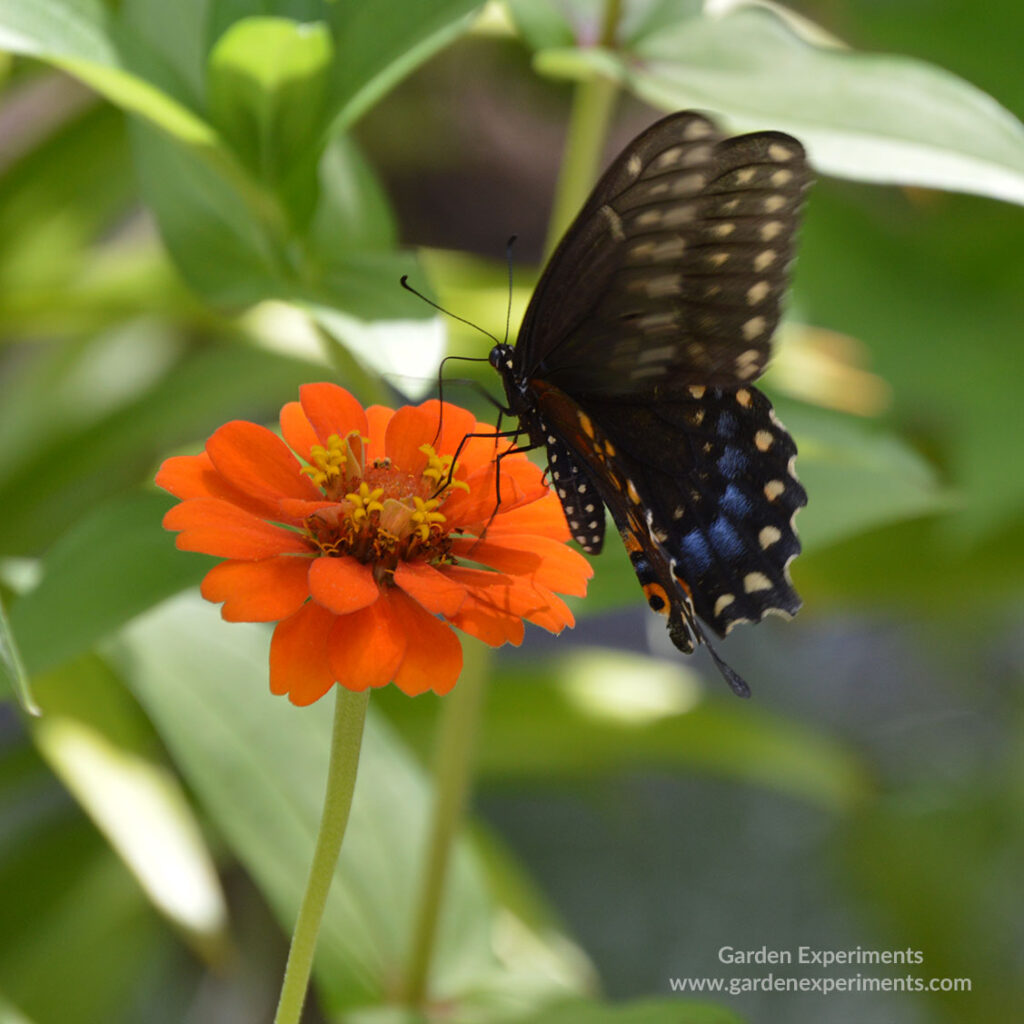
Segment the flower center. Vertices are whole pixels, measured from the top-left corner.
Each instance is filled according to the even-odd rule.
[[[331,434],[326,447],[317,445],[310,451],[309,464],[301,470],[336,504],[321,509],[307,517],[304,524],[307,535],[325,557],[349,556],[373,567],[378,583],[386,580],[400,561],[426,561],[436,564],[446,561],[451,545],[445,516],[440,510],[454,488],[469,489],[465,482],[454,479],[453,456],[439,456],[431,445],[421,445],[419,450],[427,456],[427,464],[419,476],[396,468],[387,457],[365,464],[365,439],[353,431],[344,438]]]

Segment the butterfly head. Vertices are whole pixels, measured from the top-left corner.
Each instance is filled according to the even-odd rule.
[[[532,407],[533,403],[529,394],[529,386],[526,378],[517,374],[514,355],[515,351],[514,346],[506,343],[499,343],[492,348],[489,354],[489,362],[501,376],[509,405],[509,411],[514,415],[520,416],[528,412]]]
[[[489,362],[496,370],[504,376],[509,375],[513,369],[514,361],[514,350],[513,346],[506,343],[499,343],[492,348],[489,354]]]

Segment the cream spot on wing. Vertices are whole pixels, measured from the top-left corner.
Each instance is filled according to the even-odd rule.
[[[793,172],[787,169],[780,169],[772,174],[769,180],[773,186],[781,186],[790,182],[793,177]]]
[[[702,399],[706,391],[706,387],[701,385],[693,385],[688,388],[690,396],[695,399]]]
[[[608,221],[610,231],[614,239],[618,241],[623,241],[626,237],[622,227],[622,221],[618,214],[607,204],[600,207],[599,211]]]
[[[735,392],[736,401],[744,408],[750,408],[752,404],[752,397],[750,392],[746,388],[741,388]]]
[[[683,152],[683,147],[679,146],[675,146],[661,153],[655,160],[652,166],[659,169],[670,167],[678,163],[679,159]]]
[[[756,448],[762,452],[767,452],[771,447],[774,442],[774,437],[771,432],[764,430],[760,430],[756,432],[754,440]]]
[[[753,285],[748,289],[746,298],[749,305],[757,305],[767,297],[771,290],[771,286],[768,281],[762,280]]]
[[[700,145],[691,147],[682,160],[682,166],[694,166],[706,162],[710,159],[712,148],[710,145]]]
[[[760,272],[766,269],[774,263],[777,257],[776,251],[771,249],[766,249],[757,255],[753,261],[753,265],[755,272]]]
[[[708,262],[715,268],[719,268],[727,262],[730,256],[729,252],[720,252],[709,256],[708,257]]]
[[[725,238],[732,234],[735,229],[735,224],[731,222],[725,222],[714,226],[711,230],[711,234],[717,238]]]
[[[643,284],[647,295],[652,298],[657,298],[682,293],[681,275],[674,274],[647,279]]]
[[[775,213],[782,209],[786,204],[787,200],[784,196],[775,195],[764,198],[762,205],[764,212],[769,213]]]
[[[653,250],[651,255],[653,260],[657,261],[677,259],[683,255],[686,245],[685,239],[678,236],[674,236],[656,245]]]
[[[692,203],[681,203],[662,213],[661,218],[663,222],[663,226],[667,228],[677,227],[683,224],[691,223],[695,218],[696,209]]]
[[[784,229],[784,225],[779,221],[770,221],[761,226],[760,233],[761,240],[770,241],[779,235]]]
[[[723,610],[735,601],[735,596],[730,593],[720,595],[715,604],[713,611],[714,616],[717,617],[721,614]]]
[[[656,209],[646,210],[636,215],[636,221],[637,225],[647,227],[656,225],[662,220],[662,213]]]
[[[637,358],[639,363],[661,362],[668,361],[676,351],[675,345],[668,345],[666,346],[652,347],[641,352]]]
[[[759,543],[762,549],[766,549],[780,540],[782,535],[780,530],[773,526],[765,526],[759,533],[758,537]]]
[[[752,167],[747,167],[737,171],[735,176],[737,184],[742,185],[749,184],[753,179],[756,173],[756,169]]]
[[[709,122],[702,119],[694,119],[686,128],[683,134],[685,139],[689,141],[705,138],[712,133],[712,127]]]
[[[745,323],[742,328],[744,339],[750,341],[763,334],[767,325],[766,319],[760,315],[752,318]]]
[[[636,154],[632,154],[627,163],[627,173],[633,178],[638,177],[644,167],[641,158]]]
[[[645,332],[655,333],[666,329],[675,327],[678,315],[674,312],[654,312],[641,317],[636,321],[636,325]],[[650,350],[651,351],[664,351],[662,349]]]
[[[771,159],[782,162],[788,161],[792,159],[796,156],[796,151],[778,142],[773,142],[769,147],[768,154]]]
[[[672,185],[672,193],[677,196],[684,195],[691,195],[703,189],[706,184],[706,175],[697,172],[685,175],[676,179]]]
[[[773,502],[779,498],[785,491],[785,485],[783,481],[779,480],[771,480],[766,483],[764,487],[764,492],[766,497],[769,502]]]
[[[630,259],[645,262],[649,261],[655,249],[656,243],[652,241],[648,240],[633,245],[629,247],[628,254]]]
[[[772,589],[772,584],[768,577],[759,572],[754,572],[746,575],[743,580],[744,591],[748,594]]]

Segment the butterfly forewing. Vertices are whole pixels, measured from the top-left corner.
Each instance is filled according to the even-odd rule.
[[[678,389],[690,385],[734,386],[754,380],[764,369],[786,286],[800,208],[810,177],[802,147],[788,136],[772,131],[723,140],[702,117],[682,114],[679,126],[670,118],[654,126],[618,159],[567,235],[546,270],[523,324],[528,346],[519,358],[524,369],[540,360],[545,378],[574,393],[622,395],[640,388]],[[708,124],[707,135],[684,142],[678,137]],[[558,308],[549,309],[548,295],[560,294]]]

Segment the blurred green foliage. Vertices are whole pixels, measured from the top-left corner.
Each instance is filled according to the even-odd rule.
[[[170,502],[149,484],[158,463],[234,417],[268,421],[304,380],[335,378],[365,401],[426,392],[446,345],[436,317],[396,286],[404,272],[457,312],[501,334],[507,297],[502,238],[546,204],[571,94],[604,75],[621,89],[623,139],[662,109],[710,108],[734,128],[775,127],[800,136],[822,174],[806,218],[789,322],[766,385],[801,448],[799,471],[812,499],[798,521],[806,549],[793,573],[807,606],[797,624],[734,642],[758,660],[754,706],[704,688],[694,669],[650,655],[629,621],[630,651],[609,652],[603,626],[640,600],[627,559],[611,543],[579,614],[581,643],[471,661],[494,675],[478,777],[490,824],[469,830],[452,870],[433,982],[438,1019],[546,1024],[766,1019],[991,1022],[1019,1013],[1022,821],[1020,606],[1024,563],[1024,475],[1018,470],[1020,333],[1024,310],[1024,200],[1024,87],[1017,67],[1024,12],[1015,0],[904,5],[828,0],[793,5],[623,0],[617,46],[597,46],[606,5],[588,0],[509,0],[507,7],[456,0],[192,0],[176,5],[147,0],[0,0],[0,579],[0,646],[11,683],[0,742],[0,1019],[86,1024],[97,1021],[265,1018],[311,847],[326,758],[326,711],[285,707],[266,692],[266,630],[220,624],[215,610],[179,593],[201,579],[207,560],[177,553],[159,521]],[[972,994],[905,996],[900,1002],[688,1001],[670,993],[668,975],[722,974],[715,936],[674,921],[698,959],[666,964],[664,934],[645,928],[640,972],[627,977],[579,922],[588,908],[542,881],[572,870],[591,879],[590,908],[638,872],[625,851],[650,821],[629,799],[631,780],[670,778],[695,785],[701,812],[747,798],[816,825],[793,841],[829,880],[827,900],[788,909],[839,944],[925,950],[922,976],[972,976]],[[318,1010],[328,1021],[408,1020],[393,1004],[430,799],[429,761],[438,702],[386,692],[376,699],[357,796],[318,961]],[[626,823],[603,873],[581,833],[523,866],[497,834],[517,839],[508,793],[544,808],[610,808]],[[708,877],[725,918],[746,912],[735,875],[679,869],[674,851],[696,840],[672,807],[657,814],[674,870],[645,878],[655,904],[671,886],[691,912]],[[829,631],[854,616],[895,623],[908,671],[866,657],[868,679],[843,674],[864,652],[856,624],[833,655]],[[734,946],[782,943],[799,929],[753,916]],[[455,324],[448,350],[482,356],[491,342]],[[536,267],[517,268],[513,308],[521,314]],[[111,779],[131,779],[132,802],[110,812]],[[865,703],[876,676],[893,689],[891,704]],[[883,737],[903,729],[912,739],[886,759]],[[38,723],[21,716],[14,694],[45,709]],[[160,861],[140,840],[166,834]],[[472,255],[482,230],[493,258]],[[495,390],[490,368],[470,376]],[[154,863],[171,883],[155,892]]]

